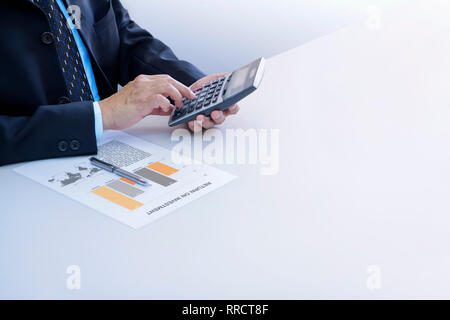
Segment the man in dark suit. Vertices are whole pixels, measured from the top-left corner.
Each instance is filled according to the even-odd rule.
[[[192,90],[223,75],[206,76],[190,63],[178,59],[169,48],[131,20],[127,11],[118,0],[2,0],[0,7],[0,165],[17,162],[59,157],[92,154],[97,153],[96,140],[108,129],[124,129],[133,125],[148,115],[169,115],[172,108],[182,106],[182,97],[194,98]],[[227,116],[238,112],[238,106],[233,106],[224,112],[216,111],[209,117],[199,116],[196,122],[207,128],[222,123]],[[70,12],[75,7],[81,14],[80,19],[75,22]],[[118,83],[124,87],[117,92]],[[189,127],[193,130],[194,124],[191,120]]]

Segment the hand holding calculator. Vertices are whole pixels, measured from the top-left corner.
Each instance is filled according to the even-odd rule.
[[[195,91],[196,98],[192,100],[183,97],[183,105],[180,109],[175,107],[169,120],[169,126],[174,126],[196,119],[197,116],[201,114],[208,116],[215,110],[224,110],[235,104],[250,94],[257,89],[263,77],[265,61],[263,57],[237,70],[232,73],[204,85]]]

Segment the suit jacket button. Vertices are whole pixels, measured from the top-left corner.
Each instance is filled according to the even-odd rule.
[[[68,143],[65,141],[60,141],[58,144],[58,149],[62,152],[63,152],[67,151],[68,147]]]
[[[77,140],[72,140],[70,143],[70,148],[74,151],[75,151],[79,150],[80,146],[80,142]]]
[[[41,40],[43,44],[48,45],[52,45],[54,42],[54,37],[53,33],[49,32],[45,32],[41,34]]]
[[[58,104],[66,104],[71,102],[69,98],[64,96],[62,97],[60,97],[58,101]]]

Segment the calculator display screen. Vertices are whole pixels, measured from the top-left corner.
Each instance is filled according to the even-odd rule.
[[[244,67],[234,72],[233,72],[231,80],[227,91],[226,96],[232,96],[252,86],[253,85],[258,66],[258,64],[251,64]]]

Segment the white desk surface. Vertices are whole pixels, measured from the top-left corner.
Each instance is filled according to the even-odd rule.
[[[241,114],[226,123],[222,128],[280,129],[280,173],[274,176],[260,176],[258,166],[225,166],[221,168],[238,175],[238,179],[224,187],[156,222],[136,231],[13,172],[14,165],[0,168],[0,298],[215,298],[219,299],[244,298],[450,298],[450,37],[449,3],[445,0],[429,1],[383,16],[380,31],[369,30],[364,24],[344,29],[269,60],[264,82],[259,91],[241,103]],[[166,147],[172,146],[167,119],[148,119],[127,132]],[[73,264],[81,266],[81,290],[71,291],[66,288],[66,267]],[[369,290],[366,285],[368,265],[378,265],[381,269],[381,290]]]

